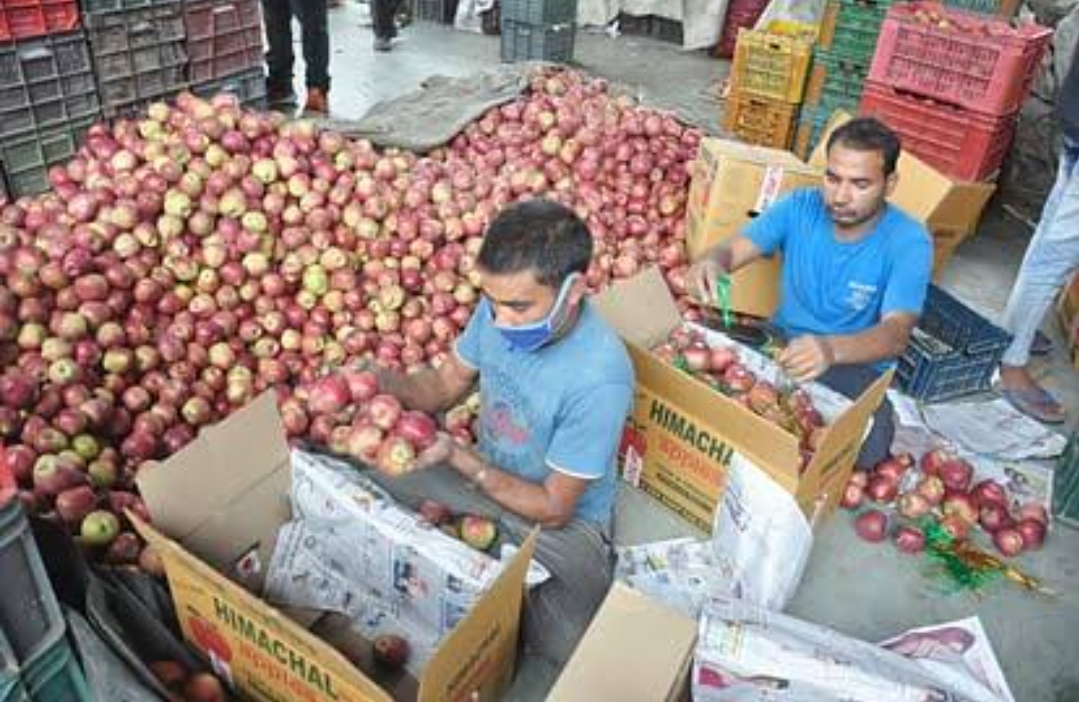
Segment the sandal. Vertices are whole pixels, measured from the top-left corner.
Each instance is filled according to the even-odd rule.
[[[1016,409],[1022,413],[1040,422],[1047,424],[1062,424],[1066,417],[1064,410],[1057,400],[1047,391],[1039,387],[1027,389],[1009,389],[1001,387],[1000,391],[1004,398]]]

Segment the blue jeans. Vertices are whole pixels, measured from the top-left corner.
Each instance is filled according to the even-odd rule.
[[[1041,218],[1027,249],[1003,316],[1002,325],[1014,337],[1002,360],[1004,365],[1016,367],[1026,366],[1029,360],[1031,343],[1046,313],[1071,273],[1079,266],[1079,161],[1079,144],[1064,139],[1056,182],[1046,201]]]
[[[329,42],[327,8],[328,0],[261,0],[268,43],[267,59],[269,76],[267,82],[267,89],[270,97],[291,94],[292,88],[294,55],[292,45],[292,16],[296,17],[301,27],[301,38],[306,71],[306,87],[328,91],[330,86],[329,68]]]

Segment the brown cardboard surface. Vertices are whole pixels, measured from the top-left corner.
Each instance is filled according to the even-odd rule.
[[[995,184],[957,181],[946,176],[911,154],[903,151],[897,165],[898,179],[895,190],[889,200],[908,214],[924,223],[938,245],[955,247],[975,231],[982,212],[996,188]],[[828,137],[833,130],[852,117],[838,110],[826,126],[820,140],[809,161],[811,165],[822,170],[826,167],[826,146]]]
[[[689,678],[697,630],[696,623],[677,612],[620,583],[615,582],[592,623],[547,697],[547,702],[679,702],[689,699]]]
[[[177,615],[186,639],[212,661],[217,671],[233,681],[237,690],[249,699],[267,702],[294,700],[317,702],[390,702],[390,695],[334,648],[224,574],[240,561],[256,573],[267,564],[279,527],[290,518],[287,499],[290,483],[288,452],[272,392],[261,396],[168,460],[143,472],[138,481],[156,524],[135,523],[138,533],[161,552]],[[417,694],[397,699],[421,702],[494,702],[512,679],[525,574],[534,551],[537,528],[468,615],[447,637],[422,672]],[[242,581],[249,587],[257,578]]]
[[[1057,306],[1058,316],[1066,342],[1072,343],[1068,353],[1075,367],[1079,370],[1079,340],[1071,341],[1073,330],[1079,329],[1079,274],[1075,274],[1062,291]]]
[[[702,140],[699,158],[694,167],[687,209],[687,246],[690,259],[697,260],[709,248],[738,232],[761,211],[783,194],[797,188],[817,186],[820,181],[820,170],[808,166],[787,151],[712,138]],[[737,311],[764,317],[770,316],[778,305],[778,280],[781,263],[778,256],[753,263],[732,276],[732,307]]]
[[[702,530],[711,530],[713,512],[723,492],[727,471],[735,455],[741,455],[762,469],[794,497],[808,518],[815,520],[834,512],[853,467],[867,422],[882,399],[892,375],[884,375],[831,424],[810,464],[799,474],[800,450],[796,437],[696,379],[653,356],[649,348],[682,322],[677,314],[660,301],[671,296],[659,272],[651,267],[632,279],[621,281],[593,299],[599,312],[626,340],[638,379],[634,409],[626,428],[627,438],[642,456],[639,468],[623,466],[623,476]]]

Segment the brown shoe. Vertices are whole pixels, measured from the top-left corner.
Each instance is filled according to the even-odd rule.
[[[324,115],[328,114],[328,96],[327,92],[319,88],[308,88],[306,102],[304,109],[304,114],[319,114]]]

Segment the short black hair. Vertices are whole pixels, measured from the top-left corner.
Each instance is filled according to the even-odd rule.
[[[897,134],[881,121],[872,117],[858,117],[847,122],[837,128],[830,134],[827,144],[828,153],[836,143],[855,150],[879,152],[882,156],[885,176],[889,176],[894,173],[901,149],[901,142]]]
[[[512,204],[499,213],[489,226],[478,256],[478,265],[486,271],[495,274],[513,274],[533,269],[540,284],[554,288],[560,287],[569,275],[586,271],[591,261],[593,250],[593,239],[584,221],[572,210],[554,201],[538,198]]]

